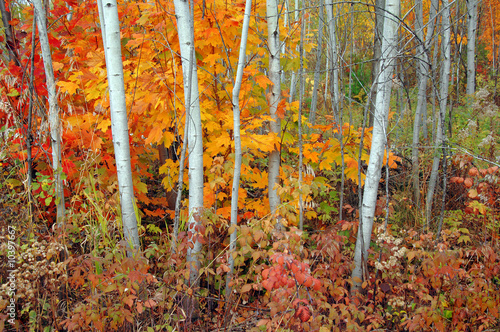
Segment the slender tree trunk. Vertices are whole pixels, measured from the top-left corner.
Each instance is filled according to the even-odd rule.
[[[323,13],[324,9],[323,1],[320,0],[319,12],[318,27],[318,43],[316,51],[316,60],[314,76],[313,92],[312,97],[311,106],[309,116],[309,120],[312,125],[315,125],[318,92],[318,88],[320,79],[321,64],[323,48],[322,44],[323,36],[323,27],[324,17]]]
[[[40,0],[34,0],[33,3],[35,10],[40,42],[46,77],[46,81],[48,94],[49,112],[49,120],[51,144],[52,148],[52,164],[55,180],[57,215],[57,223],[60,227],[65,214],[65,204],[63,183],[62,176],[61,153],[61,128],[59,112],[59,108],[57,102],[56,84],[53,70],[51,53],[46,25],[46,16],[45,11]]]
[[[375,19],[374,36],[373,51],[372,74],[372,81],[375,85],[379,76],[381,51],[383,35],[384,21],[386,14],[384,11],[386,0],[375,0]],[[375,103],[377,91],[377,85],[372,90],[372,98],[369,98],[373,101],[370,105],[369,122],[369,127],[373,127],[374,121],[375,107],[376,107]]]
[[[450,70],[451,64],[451,51],[450,32],[451,28],[450,23],[450,5],[447,0],[443,0],[442,20],[443,31],[442,46],[442,52],[443,56],[442,63],[440,94],[439,98],[440,102],[440,110],[438,116],[438,121],[436,129],[435,149],[431,174],[429,180],[426,204],[426,212],[427,228],[429,229],[432,216],[431,215],[435,188],[437,183],[440,160],[440,154],[444,139],[444,122],[446,111],[448,95]]]
[[[370,157],[364,187],[363,200],[354,258],[355,266],[352,274],[354,289],[359,289],[367,275],[366,264],[371,237],[378,190],[384,154],[384,150],[387,140],[387,130],[389,106],[392,84],[392,76],[396,53],[397,43],[398,20],[400,9],[400,5],[399,0],[386,0],[382,47],[382,53],[380,61],[380,74],[377,79],[377,89],[372,140]]]
[[[232,99],[233,109],[233,130],[235,149],[235,159],[231,203],[231,225],[232,231],[230,234],[230,245],[229,260],[230,271],[227,276],[226,285],[226,298],[229,299],[231,292],[231,282],[234,271],[234,259],[233,254],[236,248],[237,232],[236,228],[237,224],[238,210],[238,203],[242,160],[242,153],[240,127],[240,100],[239,96],[241,87],[246,54],[246,47],[248,36],[252,0],[246,0],[245,12],[244,16],[241,39],[238,63],[236,77],[234,84]]]
[[[417,39],[417,69],[418,91],[417,107],[415,113],[413,131],[412,154],[412,177],[414,196],[414,200],[417,211],[420,211],[420,194],[419,171],[419,141],[421,125],[421,121],[427,118],[423,118],[427,105],[427,85],[429,77],[429,71],[430,67],[429,58],[427,52],[434,29],[434,24],[438,6],[438,0],[432,0],[431,5],[427,29],[427,35],[424,41],[423,5],[421,1],[416,1],[416,18],[415,23]]]
[[[340,125],[339,112],[338,105],[339,107],[339,70],[338,47],[336,37],[336,29],[335,20],[333,14],[333,4],[332,0],[326,0],[325,4],[328,23],[329,39],[329,46],[331,63],[332,79],[331,87],[332,89],[332,103],[335,122],[336,120],[337,125]]]
[[[303,107],[304,85],[304,47],[305,27],[305,23],[302,19],[301,25],[301,29],[299,49],[300,64],[299,71],[299,110],[298,114],[299,148],[299,214],[299,229],[302,230],[304,225],[303,220],[303,210],[304,212],[303,203],[302,192],[301,190],[303,178],[303,153],[302,130],[302,115]],[[302,3],[301,13],[305,12],[304,11],[304,3]]]
[[[279,25],[278,0],[267,0],[266,4],[267,10],[268,43],[269,51],[269,71],[268,75],[273,85],[271,88],[269,99],[269,109],[272,120],[270,123],[271,132],[275,134],[279,137],[281,129],[281,121],[277,114],[277,109],[280,99],[281,92],[280,81],[280,46]],[[271,216],[276,216],[277,210],[280,200],[275,187],[279,180],[280,164],[280,149],[276,144],[274,149],[269,156],[268,193]],[[281,223],[277,221],[277,227],[281,229]]]
[[[200,233],[201,220],[203,209],[203,144],[201,118],[199,100],[197,67],[194,49],[194,25],[192,11],[189,1],[178,0],[174,0],[175,9],[178,33],[182,62],[186,108],[189,108],[188,130],[189,130],[188,140],[189,154],[189,208],[188,235],[190,243],[187,254],[187,261],[190,266],[190,271],[189,286],[195,289],[198,288],[200,263],[199,256],[201,250]],[[189,305],[189,311],[188,316],[192,317],[197,314],[198,308],[197,302],[193,300]]]
[[[16,49],[16,45],[17,41],[15,40],[11,24],[10,26],[11,17],[10,13],[7,9],[5,5],[5,0],[0,0],[0,11],[2,16],[2,20],[4,29],[3,30],[5,34],[6,38],[6,47],[8,51],[9,55],[9,61],[15,61],[18,66],[21,65],[18,58]],[[45,26],[46,22],[43,22],[44,26]]]
[[[475,92],[475,51],[476,35],[478,16],[478,0],[467,0],[467,25],[468,29],[467,34],[467,82],[466,93],[469,98],[473,96]]]
[[[36,20],[33,20],[32,33],[32,47],[30,59],[30,66],[29,89],[29,98],[27,132],[26,136],[27,152],[28,176],[27,185],[29,205],[29,214],[30,222],[33,222],[34,214],[34,201],[32,191],[32,184],[34,171],[33,166],[33,157],[32,153],[33,137],[33,116],[34,98],[35,100],[34,91],[34,75],[35,77],[34,68],[34,62],[36,46]]]
[[[123,228],[125,239],[129,246],[129,253],[140,248],[136,215],[131,165],[128,124],[121,50],[120,28],[118,14],[117,2],[113,0],[98,0],[100,21],[105,54],[110,98],[111,120],[111,125],[114,149],[117,171]]]
[[[297,82],[297,75],[296,71],[293,71],[291,77],[290,90],[289,99],[289,103],[293,102],[295,94]],[[295,0],[294,9],[294,17],[295,21],[299,21],[299,1]]]

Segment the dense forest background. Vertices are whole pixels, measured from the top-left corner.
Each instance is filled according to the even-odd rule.
[[[392,0],[354,1],[313,0],[183,1],[33,1],[0,0],[2,23],[0,30],[0,257],[0,331],[497,331],[500,327],[500,182],[500,93],[498,89],[500,50],[500,2],[493,0]]]

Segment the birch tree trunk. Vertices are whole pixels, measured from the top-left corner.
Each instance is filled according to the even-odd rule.
[[[294,99],[296,91],[297,78],[297,74],[294,70],[291,74],[290,85],[290,92],[288,100],[289,103],[292,103]]]
[[[48,95],[50,136],[52,149],[52,166],[55,180],[57,216],[57,224],[60,225],[65,215],[65,206],[64,191],[62,177],[61,154],[61,129],[59,111],[57,100],[56,86],[52,62],[50,47],[46,25],[46,14],[41,2],[41,0],[34,0],[33,3],[35,10],[41,48],[45,72]]]
[[[384,11],[386,0],[375,0],[375,18],[374,37],[373,52],[372,75],[372,81],[375,86],[372,90],[371,88],[372,94],[370,99],[369,127],[372,127],[373,125],[375,110],[376,106],[374,102],[376,100],[377,88],[376,82],[378,77],[380,73],[380,69],[381,53],[384,25],[384,21],[386,14]]]
[[[441,80],[439,101],[440,109],[438,115],[438,122],[436,128],[436,137],[434,145],[435,149],[431,174],[429,179],[428,190],[426,200],[426,212],[427,228],[430,228],[431,215],[435,188],[437,183],[440,158],[440,153],[444,139],[444,123],[448,98],[449,82],[451,63],[451,41],[450,37],[451,33],[450,16],[450,5],[447,0],[443,0],[442,21],[442,29],[443,33],[442,44],[442,52],[443,56],[442,63]]]
[[[232,186],[231,209],[231,226],[233,230],[230,234],[230,244],[229,261],[230,271],[227,276],[226,285],[226,298],[229,298],[231,290],[231,282],[234,271],[234,259],[233,254],[236,248],[237,233],[236,229],[238,213],[238,204],[242,159],[242,153],[240,127],[240,109],[239,105],[240,101],[239,97],[241,86],[246,54],[246,50],[251,10],[252,0],[246,0],[245,12],[244,16],[238,61],[236,77],[234,84],[232,99],[233,109],[233,130],[235,149],[235,159],[233,181]]]
[[[414,200],[417,211],[420,211],[420,194],[419,171],[419,144],[420,130],[423,119],[425,126],[427,103],[427,85],[429,77],[429,57],[427,52],[434,30],[434,24],[438,6],[438,0],[432,0],[427,28],[427,34],[424,41],[423,3],[417,0],[415,9],[416,13],[415,27],[416,29],[416,35],[418,39],[417,52],[417,69],[418,91],[417,107],[415,113],[413,130],[412,153],[412,179],[414,195]]]
[[[303,179],[303,152],[302,129],[302,113],[303,107],[304,85],[304,49],[305,27],[305,23],[302,19],[301,25],[301,29],[299,49],[299,60],[300,64],[299,69],[299,100],[298,123],[299,147],[299,178],[298,182],[299,188],[299,230],[303,231],[304,221],[303,223],[304,215],[303,197],[301,191]],[[302,2],[301,12],[304,13],[304,3]]]
[[[111,125],[119,190],[124,237],[129,247],[129,253],[140,248],[136,216],[134,206],[135,205],[131,166],[127,112],[125,94],[122,57],[121,52],[121,47],[120,28],[118,14],[117,2],[113,0],[98,0],[99,15],[101,23],[101,29],[104,46],[110,99],[111,119]]]
[[[293,71],[291,77],[290,89],[289,98],[289,103],[291,103],[293,102],[296,89],[297,78],[297,74],[296,71]],[[299,17],[299,4],[298,0],[295,0],[294,9],[294,17],[295,21],[298,21]]]
[[[389,106],[392,84],[392,76],[395,60],[397,45],[397,40],[398,20],[400,9],[400,4],[399,0],[386,0],[382,47],[382,52],[380,60],[380,74],[377,79],[377,88],[374,119],[372,140],[370,157],[364,187],[362,206],[362,211],[360,211],[360,220],[354,258],[355,266],[352,275],[354,289],[359,289],[363,281],[366,280],[367,274],[366,266],[367,256],[371,238],[377,195],[381,173],[385,147],[387,142],[387,130]]]
[[[467,34],[467,80],[466,95],[470,98],[474,95],[475,91],[475,53],[476,33],[478,17],[478,0],[467,0],[467,19],[468,17],[467,25],[468,29]]]
[[[189,108],[190,119],[187,119],[189,132],[188,136],[189,160],[189,208],[188,235],[190,244],[187,254],[187,261],[190,266],[190,273],[189,284],[191,288],[197,289],[199,282],[199,277],[200,262],[198,256],[201,250],[200,233],[201,217],[203,210],[203,154],[201,118],[199,100],[197,68],[194,47],[194,26],[193,17],[189,1],[179,0],[174,0],[175,10],[182,63],[186,108]],[[188,310],[197,310],[196,306]]]
[[[331,63],[332,79],[332,101],[334,114],[334,118],[337,123],[341,125],[338,112],[339,98],[339,77],[338,54],[338,47],[336,37],[336,27],[334,18],[333,13],[333,4],[332,0],[326,0],[325,3],[326,7],[326,11],[328,23],[329,41],[330,59]]]
[[[270,123],[270,130],[279,137],[281,129],[281,121],[277,114],[277,109],[280,99],[281,92],[280,81],[280,46],[279,25],[278,0],[267,0],[266,4],[267,12],[268,41],[269,53],[269,70],[268,74],[269,78],[273,84],[271,88],[269,99],[269,109],[272,120]],[[274,185],[278,184],[280,168],[280,150],[276,143],[274,150],[269,155],[268,193],[271,215],[275,217],[280,200]],[[278,222],[276,227],[281,228],[280,222]]]
[[[324,17],[323,13],[324,9],[323,1],[320,0],[319,12],[318,27],[318,42],[316,52],[316,60],[314,76],[313,92],[312,97],[311,106],[309,116],[309,120],[312,125],[315,125],[318,92],[318,88],[320,79],[320,75],[322,55],[323,49],[322,45],[323,33],[323,25]]]

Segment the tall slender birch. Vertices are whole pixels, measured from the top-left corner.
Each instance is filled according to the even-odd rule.
[[[201,215],[203,211],[203,154],[201,116],[199,100],[197,67],[194,49],[194,24],[192,12],[192,8],[189,1],[179,0],[174,0],[175,11],[177,22],[177,26],[182,62],[182,66],[186,108],[189,108],[189,119],[187,119],[189,134],[188,133],[189,163],[189,209],[188,232],[190,245],[187,254],[187,261],[190,266],[190,270],[189,285],[193,288],[197,288],[199,283],[199,276],[200,262],[198,256],[201,250],[201,244],[198,234],[200,230],[201,220]]]
[[[467,81],[466,94],[471,98],[475,92],[475,52],[476,34],[478,18],[478,0],[466,0],[467,6]]]
[[[246,0],[245,12],[243,22],[239,54],[236,77],[232,94],[233,114],[233,132],[235,148],[235,159],[233,181],[232,186],[231,209],[231,226],[233,230],[230,235],[230,248],[229,259],[230,271],[227,276],[226,285],[226,295],[228,299],[229,297],[231,289],[230,284],[234,271],[234,259],[233,254],[236,248],[237,233],[236,229],[238,213],[238,202],[242,161],[242,153],[240,127],[241,127],[240,116],[240,109],[239,105],[240,101],[239,95],[240,93],[246,54],[246,48],[248,36],[252,0]]]
[[[299,178],[298,182],[299,188],[299,228],[302,232],[304,224],[304,211],[302,190],[303,174],[303,152],[302,129],[302,113],[303,107],[304,85],[304,49],[305,27],[305,22],[306,21],[302,20],[301,25],[301,29],[299,49],[299,60],[300,62],[298,75],[299,77],[299,99],[298,122],[299,148]],[[304,13],[304,3],[302,2],[301,12]]]
[[[329,41],[328,45],[329,51],[329,55],[332,74],[332,86],[331,86],[333,95],[332,100],[335,121],[339,124],[340,120],[338,112],[339,98],[339,77],[338,54],[338,47],[336,37],[336,29],[335,20],[333,14],[333,0],[326,0],[325,3],[327,17],[328,23]]]
[[[438,7],[438,0],[432,0],[430,10],[426,36],[424,41],[423,5],[421,1],[416,1],[416,9],[415,22],[417,41],[417,69],[418,91],[417,107],[416,107],[413,130],[412,153],[412,179],[414,195],[414,201],[418,211],[420,211],[420,194],[419,171],[419,144],[420,130],[423,119],[425,126],[427,102],[427,85],[429,77],[430,62],[427,50],[430,45],[431,39],[434,32],[435,21]]]
[[[280,81],[280,44],[279,25],[278,0],[267,0],[266,4],[267,12],[268,41],[269,53],[269,70],[268,74],[269,78],[273,84],[269,96],[269,110],[272,120],[270,123],[270,130],[279,137],[281,129],[281,121],[277,114],[277,110],[280,99],[281,92]],[[280,152],[277,143],[269,155],[268,193],[271,215],[275,217],[280,200],[275,185],[278,184],[280,168]],[[278,223],[276,227],[280,228],[282,224]]]
[[[58,226],[62,220],[65,214],[65,204],[61,162],[61,127],[59,111],[59,107],[57,103],[57,99],[56,86],[53,68],[49,41],[46,24],[47,23],[45,10],[40,0],[34,0],[33,3],[35,10],[41,48],[45,72],[48,95],[50,136],[52,151],[52,166],[55,180],[57,217]]]
[[[365,180],[362,204],[362,210],[360,214],[360,220],[354,258],[355,266],[352,275],[354,285],[354,289],[359,289],[363,280],[366,280],[367,274],[366,266],[367,256],[371,238],[377,195],[381,173],[385,147],[387,142],[387,130],[390,98],[392,86],[392,75],[395,63],[395,59],[397,47],[398,18],[400,10],[400,4],[399,0],[386,0],[384,26],[383,30],[382,51],[380,61],[380,74],[377,78],[377,89],[372,139],[369,163]]]
[[[375,17],[374,38],[373,49],[372,76],[372,80],[375,85],[373,89],[371,89],[372,94],[370,99],[369,127],[373,126],[374,115],[376,106],[374,102],[376,99],[377,87],[376,83],[378,77],[380,73],[380,62],[383,34],[385,14],[384,10],[385,6],[385,0],[375,0],[375,7],[374,9]]]
[[[323,48],[322,44],[323,40],[323,27],[324,17],[323,13],[324,11],[324,7],[323,0],[320,0],[319,10],[318,29],[318,42],[316,52],[316,60],[314,76],[313,91],[310,111],[309,116],[309,120],[312,125],[315,125],[318,92],[318,88],[320,79],[320,73]]]
[[[426,202],[426,213],[427,227],[430,227],[431,216],[434,193],[437,182],[442,147],[444,140],[444,123],[446,112],[449,88],[449,80],[451,64],[451,40],[450,7],[450,3],[446,0],[442,0],[443,5],[442,16],[442,26],[443,36],[441,46],[442,44],[442,67],[440,83],[439,104],[440,107],[438,115],[438,120],[436,128],[435,142],[434,145],[435,149],[431,173],[429,180]]]
[[[328,48],[332,71],[332,82],[331,87],[333,116],[338,126],[339,130],[338,138],[340,143],[341,157],[341,187],[339,201],[339,219],[342,220],[343,216],[342,211],[344,196],[345,174],[344,175],[345,165],[344,153],[343,130],[343,115],[340,106],[339,77],[339,61],[336,31],[336,23],[333,14],[333,4],[332,0],[326,0],[325,4],[328,23],[327,25],[329,34]]]
[[[296,71],[293,71],[291,76],[290,89],[289,99],[289,103],[293,102],[296,88],[297,79],[297,75]],[[295,21],[298,21],[299,19],[299,4],[298,0],[295,0],[294,9],[294,17]]]
[[[111,121],[111,125],[119,190],[124,237],[131,250],[137,250],[140,246],[135,210],[134,194],[131,165],[128,124],[126,103],[123,68],[121,49],[120,27],[118,13],[117,2],[113,0],[98,0],[98,5],[102,36],[105,54],[110,99]]]

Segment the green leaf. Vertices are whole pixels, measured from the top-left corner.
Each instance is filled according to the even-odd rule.
[[[453,311],[451,310],[444,310],[444,317],[449,320],[451,320],[453,315]]]
[[[15,187],[23,185],[22,184],[22,182],[16,179],[11,178],[13,179],[8,179],[6,182],[9,186],[11,189]]]
[[[461,236],[460,236],[457,242],[460,243],[464,242],[466,244],[469,242],[471,242],[471,240],[469,236],[467,235],[463,235]]]
[[[14,89],[12,90],[10,90],[12,91],[8,93],[7,96],[12,97],[16,97],[20,95],[18,91]]]

